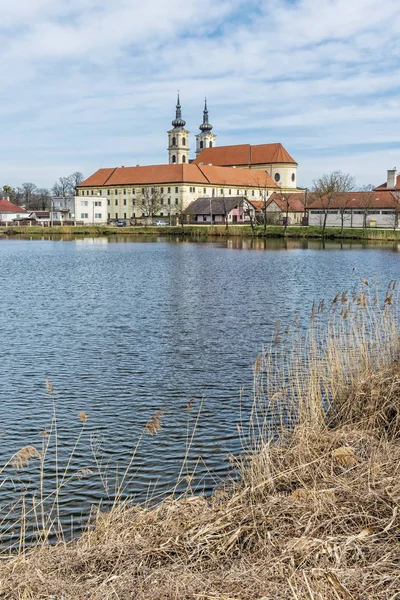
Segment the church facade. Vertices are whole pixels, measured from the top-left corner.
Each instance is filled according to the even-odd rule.
[[[297,163],[281,144],[265,144],[253,146],[246,144],[217,147],[215,134],[209,120],[207,99],[204,106],[202,123],[196,136],[195,158],[190,160],[190,133],[183,118],[180,98],[178,93],[175,116],[168,131],[168,164],[100,169],[80,184],[75,197],[75,217],[77,222],[98,224],[121,219],[135,222],[159,218],[171,223],[194,201],[200,198],[229,197],[238,196],[254,200],[263,200],[275,191],[296,191]]]

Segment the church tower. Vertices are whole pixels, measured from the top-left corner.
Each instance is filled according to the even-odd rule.
[[[182,118],[179,92],[178,94],[176,109],[176,116],[172,123],[173,128],[168,133],[168,142],[169,164],[177,163],[180,164],[185,163],[189,164],[189,131],[185,128],[186,122]]]
[[[209,123],[208,116],[207,99],[205,99],[205,105],[203,113],[203,123],[199,127],[201,133],[196,135],[196,156],[205,148],[215,147],[216,143],[216,135],[212,133],[213,126]]]

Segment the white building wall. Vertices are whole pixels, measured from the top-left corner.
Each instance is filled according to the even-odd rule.
[[[366,223],[367,227],[389,228],[393,228],[396,217],[395,211],[391,209],[381,209],[383,210],[369,211],[366,217]],[[356,210],[346,212],[344,216],[344,222],[343,224],[345,228],[362,228],[364,225],[364,214],[361,210],[357,211]],[[327,227],[341,227],[342,221],[342,216],[338,210],[329,210],[326,223]],[[315,210],[309,209],[309,225],[318,226],[322,226],[324,221],[324,210]]]
[[[106,198],[99,195],[81,196],[79,195],[74,197],[75,201],[75,222],[81,222],[86,225],[93,224],[98,225],[107,223],[107,202]]]

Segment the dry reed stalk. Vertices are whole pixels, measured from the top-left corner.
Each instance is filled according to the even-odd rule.
[[[246,448],[252,450],[241,461],[241,479],[215,491],[210,498],[186,496],[180,499],[170,498],[150,509],[116,504],[108,514],[97,513],[93,527],[76,541],[51,548],[42,546],[0,565],[0,594],[9,600],[52,597],[74,600],[129,600],[215,599],[256,600],[294,599],[298,600],[398,600],[400,589],[400,526],[398,510],[400,503],[400,370],[396,304],[392,283],[382,302],[376,301],[372,283],[363,281],[361,292],[337,294],[327,315],[326,303],[320,310],[314,306],[311,328],[305,337],[297,336],[298,327],[288,328],[294,344],[288,354],[276,345],[259,356],[254,368],[254,402]]]

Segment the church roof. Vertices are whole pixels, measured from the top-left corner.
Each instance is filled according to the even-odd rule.
[[[388,188],[387,183],[388,182],[386,182],[375,188],[374,189],[375,191],[392,190],[400,190],[400,173],[396,178],[396,182],[395,187],[392,187]]]
[[[124,186],[178,183],[210,184],[220,186],[228,185],[248,187],[273,188],[279,188],[266,171],[260,170],[237,169],[226,167],[203,165],[198,165],[193,164],[172,164],[129,167],[107,168],[100,169],[76,187]]]
[[[254,145],[246,144],[208,148],[203,149],[193,162],[196,164],[210,164],[222,166],[244,166],[264,164],[289,163],[297,165],[297,163],[280,143]]]
[[[22,213],[27,212],[27,211],[19,206],[16,205],[4,198],[0,198],[0,214],[11,213]]]

